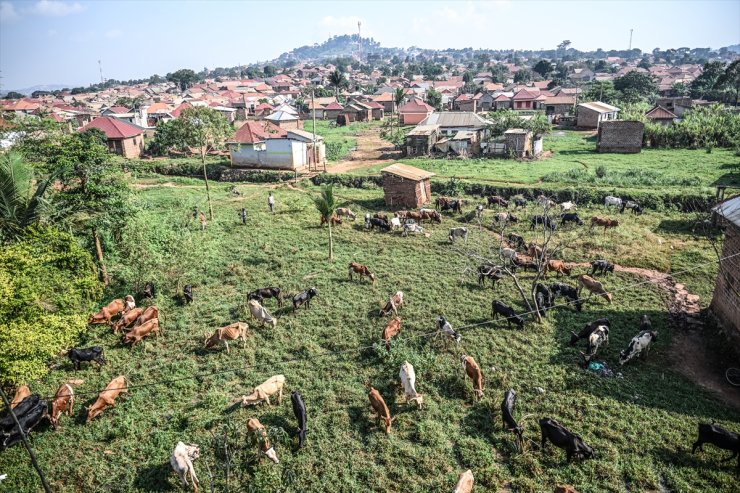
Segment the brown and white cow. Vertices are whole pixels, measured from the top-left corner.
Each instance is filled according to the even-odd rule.
[[[148,336],[153,332],[158,338],[159,334],[159,320],[155,318],[137,327],[134,328],[123,336],[122,340],[124,344],[128,343],[132,343],[132,346],[140,342],[143,338]]]
[[[93,325],[107,324],[111,326],[111,319],[121,313],[124,308],[124,299],[115,299],[103,308],[97,314],[89,315],[88,324]]]
[[[371,279],[372,283],[374,283],[376,279],[375,275],[369,271],[368,267],[356,262],[350,262],[348,267],[348,271],[349,279],[352,280],[353,278],[353,273],[357,274],[361,277],[365,276]]]
[[[52,410],[49,416],[50,421],[56,430],[59,428],[59,419],[62,414],[67,414],[68,417],[72,417],[72,413],[74,405],[75,399],[74,393],[72,385],[76,385],[83,382],[81,380],[72,380],[72,381],[62,384],[57,391],[52,402]]]
[[[607,292],[602,283],[594,279],[589,276],[584,274],[579,276],[577,282],[578,286],[578,290],[577,292],[579,296],[584,286],[590,293],[589,298],[593,293],[604,298],[610,303],[612,303],[612,294]]]
[[[88,423],[93,419],[101,414],[107,407],[115,407],[115,401],[119,394],[128,391],[126,386],[125,377],[121,375],[115,378],[106,386],[104,390],[100,392],[96,401],[92,406],[87,407],[88,414],[86,423]]]
[[[402,291],[398,291],[393,295],[392,295],[379,312],[379,316],[383,317],[393,311],[394,314],[397,314],[397,309],[402,306],[404,301],[404,296]]]
[[[283,389],[286,380],[284,375],[276,375],[271,377],[260,385],[256,386],[251,394],[242,397],[242,406],[256,405],[265,402],[269,405],[271,405],[269,397],[278,394],[278,404],[281,404]]]
[[[327,223],[329,223],[333,226],[340,225],[342,224],[342,220],[336,214],[332,214],[328,220],[322,213],[320,221],[320,226],[322,226]]]
[[[356,214],[352,212],[349,208],[342,207],[335,209],[335,212],[336,216],[350,218],[353,222],[356,218]]]
[[[279,464],[279,460],[274,449],[270,444],[266,428],[255,418],[250,418],[247,422],[247,426],[250,431],[253,432],[259,444],[260,452],[260,458],[263,453],[265,455],[276,464]]]
[[[381,337],[386,346],[389,351],[390,348],[390,340],[401,332],[401,318],[397,316],[391,320],[384,329]]]
[[[251,314],[253,318],[259,321],[262,325],[266,324],[270,324],[275,329],[277,321],[256,299],[249,299],[248,302],[248,306]]]
[[[390,412],[381,394],[371,386],[368,396],[372,408],[377,415],[377,419],[384,421],[384,428],[387,435],[391,430],[391,424],[396,418],[390,416]]]
[[[248,326],[248,324],[241,322],[236,322],[229,325],[216,329],[212,335],[206,338],[204,342],[205,348],[209,348],[222,343],[225,345],[227,354],[229,353],[229,348],[228,341],[237,341],[241,339],[243,348],[246,347],[246,341]]]
[[[138,317],[134,323],[133,327],[135,328],[151,320],[159,318],[158,308],[153,305],[146,308],[142,314]]]
[[[178,442],[170,458],[170,465],[178,476],[183,486],[188,486],[187,475],[189,474],[193,482],[194,492],[198,493],[199,489],[199,481],[195,472],[193,464],[193,460],[199,458],[200,451],[198,445],[193,444],[187,445],[182,442]]]
[[[143,313],[145,310],[139,307],[134,308],[134,309],[124,312],[118,321],[113,324],[113,333],[117,333],[121,330],[127,328],[133,324]]]
[[[474,393],[478,399],[482,398],[484,390],[483,383],[483,378],[481,370],[479,366],[472,356],[470,356],[463,354],[461,357],[462,366],[465,373],[464,377],[470,377],[472,381]]]
[[[29,387],[25,385],[21,385],[17,388],[12,400],[10,404],[10,408],[13,409],[19,404],[27,397],[31,395],[31,392]]]
[[[134,298],[132,295],[126,295],[124,299],[124,308],[122,312],[122,316],[123,315],[137,307],[136,306]]]

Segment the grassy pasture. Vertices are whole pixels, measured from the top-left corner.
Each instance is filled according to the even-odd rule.
[[[358,134],[369,129],[380,127],[381,121],[361,122],[355,122],[349,125],[343,126],[331,126],[329,120],[316,120],[316,134],[324,138],[327,152],[327,159],[330,161],[337,161],[346,157],[357,144],[357,138]],[[304,130],[308,132],[313,132],[313,120],[306,120],[304,123]]]
[[[188,215],[193,206],[205,207],[201,181],[169,177],[178,187],[145,182],[136,195],[144,211],[120,234],[125,250],[108,252],[111,273],[116,281],[109,296],[119,296],[152,279],[160,289],[155,301],[163,315],[163,336],[129,350],[105,327],[91,327],[84,345],[103,345],[109,362],[100,373],[86,366],[74,376],[83,379],[73,419],[63,417],[59,433],[41,424],[31,438],[40,463],[57,491],[179,491],[167,460],[178,440],[201,445],[201,458],[194,463],[204,491],[253,491],[450,492],[460,471],[473,469],[479,491],[495,491],[508,482],[516,492],[550,491],[559,482],[571,483],[581,492],[647,491],[664,487],[677,492],[731,492],[738,484],[733,465],[717,463],[726,454],[707,445],[705,454],[690,455],[697,422],[715,420],[737,431],[740,416],[668,368],[671,337],[663,292],[626,273],[607,277],[604,284],[616,295],[614,305],[591,299],[580,314],[567,307],[555,310],[544,324],[509,330],[503,322],[485,326],[494,296],[525,311],[508,279],[495,291],[478,287],[475,278],[462,272],[479,264],[456,252],[461,249],[486,254],[494,236],[472,225],[468,244],[448,245],[447,228],[465,223],[464,217],[446,216],[442,224],[428,227],[431,237],[364,232],[360,220],[334,229],[336,262],[328,264],[327,231],[321,228],[309,194],[282,186],[275,190],[278,214],[266,213],[267,187],[240,185],[242,197],[229,197],[226,183],[212,187],[216,218],[203,233]],[[605,235],[571,230],[559,233],[565,260],[581,262],[604,256],[620,264],[676,271],[713,260],[709,246],[689,235],[683,223],[689,216],[648,211],[642,216],[624,215],[624,226]],[[579,434],[598,451],[598,459],[566,465],[563,452],[549,445],[543,454],[532,443],[526,453],[515,452],[511,436],[501,430],[500,401],[506,388],[518,390],[517,419],[524,419],[527,439],[538,441],[537,418],[551,416]],[[287,377],[287,391],[301,390],[309,415],[306,448],[293,452],[295,423],[287,393],[281,405],[242,409],[232,402],[272,375],[282,373]],[[578,349],[568,347],[569,331],[604,315],[613,321],[610,345],[600,357],[623,374],[623,378],[602,379],[576,367]],[[266,309],[280,317],[276,330],[253,324],[243,309],[247,291],[274,284],[290,294],[314,285],[320,291],[311,308],[294,314],[268,299]],[[22,446],[0,453],[0,473],[10,474],[2,489],[21,493],[39,491],[37,480]],[[641,314],[649,314],[661,337],[648,358],[618,368],[618,354],[636,333]],[[95,400],[91,394],[122,373],[135,388],[90,425],[84,425],[84,407]],[[377,318],[378,305],[398,288],[406,293],[402,331],[388,352],[378,341],[387,319]],[[238,319],[250,322],[247,348],[232,343],[231,352],[202,350],[203,334]],[[255,416],[268,427],[281,463],[255,462],[256,445],[247,440],[246,419]],[[370,383],[382,393],[396,418],[391,436],[386,436],[371,417],[364,385]],[[384,209],[381,190],[336,189],[337,196],[359,214]],[[416,367],[417,388],[425,397],[422,411],[404,405],[397,371],[405,359]],[[469,381],[464,383],[458,356],[471,353],[483,368],[486,394],[475,403]],[[428,336],[437,314],[444,314],[455,327],[482,324],[463,330],[460,348]],[[52,396],[59,384],[75,375],[69,364],[61,359],[62,367],[31,386],[33,391]],[[711,294],[714,270],[710,267],[676,277],[704,297]],[[375,284],[347,280],[346,266],[351,260],[367,264],[380,280]],[[184,283],[194,284],[195,303],[184,307],[175,299]],[[237,209],[247,207],[250,226],[239,225]],[[525,225],[512,228],[534,240]],[[371,346],[331,356],[322,353]],[[596,209],[581,211],[588,218]]]

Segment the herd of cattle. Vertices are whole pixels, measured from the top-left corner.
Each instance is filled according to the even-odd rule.
[[[506,271],[534,269],[544,277],[551,272],[570,277],[574,269],[561,260],[548,259],[543,247],[532,243],[526,245],[522,236],[511,232],[502,242],[501,265],[485,264],[478,267],[478,283],[484,286],[487,279],[492,282],[494,290]],[[109,325],[115,334],[123,331],[122,342],[133,346],[152,334],[160,335],[159,311],[156,306],[137,307],[133,296],[114,300],[88,319],[89,325]],[[72,415],[75,399],[73,386],[81,384],[83,380],[72,380],[61,384],[52,400],[50,413],[47,402],[24,385],[18,387],[10,405],[23,433],[27,433],[45,417],[58,430],[62,414]],[[558,295],[580,312],[586,299],[581,297],[583,288],[612,304],[613,297],[595,277],[614,272],[614,265],[602,258],[591,262],[590,272],[578,276],[576,287],[560,281],[549,285],[537,282],[535,292],[535,311],[542,317],[556,307],[555,301]],[[463,199],[438,198],[436,202],[437,210],[399,211],[391,218],[381,213],[365,215],[365,228],[386,231],[401,229],[404,235],[414,232],[423,232],[421,221],[442,222],[441,210],[462,214]],[[574,457],[593,458],[596,452],[580,437],[552,418],[544,417],[539,420],[542,450],[548,441],[565,451],[568,462]],[[611,324],[607,318],[600,318],[584,326],[578,333],[571,332],[570,345],[585,341],[585,347],[581,354],[581,366],[586,368],[608,344]],[[734,453],[727,461],[740,454],[740,436],[715,424],[699,424],[699,436],[692,449],[692,453],[710,443]],[[196,493],[200,485],[192,462],[201,454],[198,445],[178,442],[169,461],[184,486],[189,475]],[[278,320],[265,309],[264,300],[274,298],[279,308],[284,305],[283,293],[275,286],[250,291],[246,299],[251,316],[263,325],[276,326]],[[277,396],[277,404],[281,405],[286,379],[284,375],[274,375],[241,398],[242,406],[271,405],[270,397]],[[619,355],[619,362],[622,366],[639,355],[646,356],[657,335],[648,316],[644,314],[637,334]],[[384,327],[380,339],[387,349],[402,330],[402,318],[397,314],[404,304],[404,292],[398,291],[389,297],[378,313],[380,317],[395,315]],[[129,391],[125,377],[121,375],[111,380],[87,411],[87,423],[116,405],[117,396]],[[204,339],[204,348],[211,348],[223,344],[229,354],[229,342],[240,341],[245,347],[249,328],[246,322],[236,322],[217,329]],[[514,418],[517,393],[513,388],[505,392],[500,406],[504,429],[513,433],[518,447],[523,448],[524,427]],[[483,371],[472,355],[460,354],[460,360],[464,381],[470,378],[475,401],[481,399],[485,391]],[[407,403],[422,409],[424,398],[416,389],[416,370],[406,360],[400,367],[399,378]],[[65,352],[75,370],[80,370],[82,362],[95,362],[99,368],[106,363],[102,346],[94,346],[83,349],[72,348]],[[246,426],[258,442],[258,453],[278,464],[279,460],[265,428],[256,418],[250,418]],[[395,419],[380,392],[369,385],[368,396],[371,407],[385,432],[389,433]],[[298,449],[303,448],[307,429],[307,413],[302,394],[295,390],[291,395],[292,407],[297,420]],[[525,327],[525,316],[499,299],[494,299],[491,304],[492,320],[502,315],[509,326]],[[531,229],[539,226],[555,231],[558,225],[554,215],[546,213],[558,205],[541,195],[536,202],[547,212],[530,218]],[[17,443],[22,437],[10,412],[0,419],[0,437],[4,448]],[[440,315],[436,319],[436,334],[458,345],[462,339],[461,330],[455,330],[450,322]],[[560,226],[567,223],[584,224],[576,212],[576,203],[560,203]],[[307,309],[318,291],[311,287],[291,297],[294,312],[302,305]],[[605,209],[611,206],[641,214],[640,204],[610,196],[605,199]],[[487,198],[487,205],[506,208],[511,201],[516,208],[526,206],[528,202],[522,197],[505,198],[492,196]],[[377,278],[367,266],[352,261],[348,267],[348,277],[366,277],[374,284]],[[342,218],[357,219],[349,208],[338,208],[331,218],[322,217],[322,223],[341,224]],[[469,470],[461,474],[454,491],[460,493],[472,491],[473,473]],[[496,224],[518,222],[518,217],[508,212],[496,212],[492,218]],[[450,228],[448,238],[451,243],[460,238],[467,241],[467,227]],[[608,229],[619,224],[616,219],[593,217],[590,224]],[[182,290],[185,303],[193,303],[193,287],[187,284]],[[143,298],[155,298],[154,285],[148,282],[143,292]],[[483,204],[476,206],[475,215],[480,220],[484,210]]]

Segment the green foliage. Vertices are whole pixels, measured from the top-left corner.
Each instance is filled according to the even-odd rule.
[[[335,70],[329,74],[328,79],[329,84],[334,88],[335,95],[337,95],[340,89],[348,87],[348,82],[343,73],[338,70]]]
[[[319,196],[314,198],[314,204],[318,212],[322,215],[328,218],[332,215],[334,210],[336,207],[336,203],[332,185],[326,185],[322,190]]]
[[[706,98],[717,99],[722,99],[721,92],[721,88],[718,84],[719,79],[725,74],[725,64],[721,61],[713,61],[704,64],[701,74],[694,79],[690,84],[690,92],[692,97],[702,99]]]
[[[657,92],[657,88],[653,76],[635,71],[630,71],[623,76],[615,78],[613,83],[614,89],[620,92],[620,100],[629,103],[635,103],[643,101],[651,101],[655,96]]]
[[[190,147],[198,149],[203,161],[207,152],[212,149],[221,148],[225,140],[232,134],[233,129],[222,115],[211,107],[189,107],[182,111],[179,118],[166,122],[160,122],[157,126],[157,132],[149,147],[150,152],[159,155],[164,155],[170,151],[182,151]]]
[[[644,140],[645,145],[653,147],[687,148],[694,149],[718,146],[728,148],[737,146],[740,141],[740,114],[727,109],[718,104],[710,106],[698,106],[683,115],[683,119],[670,126],[666,126],[654,123],[647,123],[645,127]]]
[[[521,69],[515,73],[514,78],[514,82],[520,84],[526,84],[532,80],[532,74],[529,70]]]
[[[19,152],[11,151],[0,156],[0,242],[18,237],[25,229],[35,224],[40,220],[43,208],[47,203],[44,196],[50,180],[40,180],[34,184],[33,169]]]
[[[4,97],[6,99],[21,99],[25,97],[24,95],[18,92],[13,91],[9,91]]]
[[[166,80],[174,83],[178,86],[181,91],[184,91],[190,87],[199,80],[198,76],[193,70],[189,69],[180,69],[173,73],[168,73],[166,76]]]
[[[17,384],[31,381],[44,375],[47,371],[46,362],[63,348],[72,345],[86,328],[85,314],[90,311],[91,303],[101,295],[101,289],[89,253],[79,247],[71,235],[52,229],[31,230],[19,241],[0,249],[0,327],[0,382]]]
[[[502,83],[500,84],[506,83],[508,75],[508,71],[505,65],[500,64],[496,64],[491,67],[492,82],[497,83]]]
[[[601,101],[610,104],[616,104],[620,102],[620,94],[615,89],[612,81],[594,81],[585,92],[584,97],[584,101]]]
[[[124,107],[130,109],[134,108],[137,109],[143,104],[144,100],[143,96],[138,96],[133,98],[126,96],[122,96],[115,101],[114,106],[119,106]]]
[[[183,123],[176,119],[166,121],[161,121],[157,123],[155,136],[150,142],[147,148],[147,152],[156,156],[162,156],[173,150],[181,152],[187,149],[188,146],[187,139]]]
[[[437,91],[437,90],[433,88],[429,88],[426,93],[426,100],[427,104],[428,104],[434,108],[439,111],[441,109],[442,97],[441,93]]]
[[[505,131],[514,128],[523,128],[532,131],[535,135],[539,136],[547,134],[552,130],[552,126],[542,112],[538,112],[531,119],[524,119],[518,112],[509,109],[498,111],[488,113],[488,120],[494,122],[488,126],[490,133],[493,138],[503,135]]]
[[[552,72],[553,67],[552,62],[543,59],[539,61],[533,66],[532,70],[541,76],[541,77],[546,78],[550,72]]]
[[[598,178],[604,178],[607,174],[607,170],[605,166],[601,165],[600,165],[596,167],[595,173]]]

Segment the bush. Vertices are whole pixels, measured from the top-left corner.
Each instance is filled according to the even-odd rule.
[[[374,188],[382,186],[382,176],[356,176],[335,174],[321,173],[311,178],[310,180],[315,186],[327,184],[336,185],[352,188]]]
[[[79,246],[71,235],[52,229],[42,229],[30,232],[19,242],[4,247],[0,253],[0,347],[0,382],[14,384],[23,383],[42,377],[46,372],[47,360],[55,356],[62,348],[72,346],[86,327],[86,316],[91,311],[93,302],[102,294],[102,285],[98,281],[91,255]]]
[[[606,167],[602,165],[598,165],[595,171],[596,176],[600,178],[604,178],[606,176],[607,172]]]

